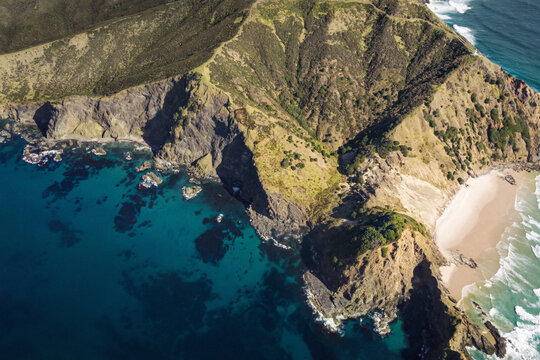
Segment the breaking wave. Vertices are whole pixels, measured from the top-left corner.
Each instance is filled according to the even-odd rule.
[[[454,30],[467,39],[470,43],[474,45],[476,44],[476,40],[474,36],[473,30],[467,27],[454,24],[453,26]]]
[[[478,303],[487,313],[487,318],[496,325],[508,341],[506,359],[516,360],[535,359],[540,359],[540,276],[540,213],[539,209],[540,199],[540,175],[538,175],[531,184],[525,184],[518,192],[518,197],[515,207],[521,217],[508,229],[497,247],[500,257],[499,268],[495,275],[483,285],[477,287],[470,292],[467,299]],[[486,356],[477,352],[471,352],[475,359],[495,359],[494,357]],[[473,311],[472,316],[479,316]]]
[[[437,16],[443,20],[453,23],[453,15],[459,14],[463,14],[472,8],[471,7],[468,0],[436,0],[430,2],[428,6]],[[466,38],[471,44],[475,45],[475,38],[472,29],[458,24],[453,24],[453,28],[460,34]]]

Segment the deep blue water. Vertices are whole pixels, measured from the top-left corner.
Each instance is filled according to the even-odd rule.
[[[357,320],[347,322],[344,336],[328,333],[306,305],[300,276],[304,270],[297,250],[286,250],[261,242],[249,224],[242,205],[215,183],[204,184],[202,193],[190,202],[182,199],[181,188],[189,179],[182,173],[165,176],[165,183],[157,190],[143,191],[136,189],[141,176],[133,169],[151,154],[138,152],[130,163],[123,160],[126,147],[109,147],[107,157],[96,157],[84,149],[67,151],[63,162],[42,167],[27,164],[20,159],[25,142],[19,139],[0,146],[0,335],[0,359],[368,359],[396,359],[406,342],[399,322],[392,324],[393,334],[383,340],[371,332],[369,322]],[[213,221],[221,212],[225,219],[220,223]]]
[[[480,52],[492,61],[499,65],[507,72],[525,81],[536,91],[540,91],[540,1],[536,0],[431,0],[430,8],[436,12],[440,17],[477,47]]]

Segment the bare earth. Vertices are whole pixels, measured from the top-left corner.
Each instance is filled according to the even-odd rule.
[[[498,255],[495,248],[506,228],[511,225],[517,215],[514,209],[517,191],[522,179],[519,173],[509,170],[502,171],[492,171],[485,175],[475,178],[471,178],[456,195],[437,223],[435,234],[435,240],[442,253],[449,259],[449,251],[456,251],[468,258],[472,258],[479,266],[476,270],[461,264],[440,267],[443,280],[454,299],[461,299],[464,287],[492,276],[498,268]],[[510,185],[503,177],[507,174],[512,175],[516,180],[517,185]]]

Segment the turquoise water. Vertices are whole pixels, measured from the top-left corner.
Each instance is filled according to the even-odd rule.
[[[330,333],[317,321],[305,301],[301,279],[303,268],[298,251],[282,249],[260,241],[246,218],[242,205],[215,183],[204,184],[202,194],[190,201],[183,201],[180,188],[189,181],[183,173],[164,176],[165,182],[158,190],[137,190],[141,175],[132,170],[151,154],[136,151],[131,162],[123,161],[123,154],[129,147],[110,147],[106,157],[96,157],[84,149],[68,151],[63,162],[40,167],[21,161],[23,140],[0,145],[0,230],[0,358],[5,359],[383,359],[398,359],[407,341],[399,322],[392,324],[393,334],[383,339],[373,334],[369,321],[348,321],[343,336]],[[221,224],[215,220],[219,214],[225,215]]]
[[[536,0],[431,0],[429,7],[451,26],[476,46],[481,53],[500,66],[507,72],[525,81],[533,88],[540,92],[540,28],[539,24],[540,12],[540,1]]]
[[[540,177],[529,177],[526,184],[520,189],[516,204],[519,220],[509,227],[503,235],[497,249],[500,256],[499,271],[486,283],[471,287],[468,295],[462,300],[462,305],[470,315],[481,321],[480,317],[472,302],[478,303],[487,316],[504,334],[509,341],[507,359],[540,359],[540,276]],[[508,72],[525,81],[536,90],[540,90],[540,28],[538,20],[540,16],[540,1],[534,0],[432,0],[430,6],[440,17],[477,47],[480,52]],[[471,354],[477,359],[493,358],[472,350]]]
[[[462,305],[470,315],[480,320],[480,316],[474,308],[473,301],[480,305],[486,316],[490,320],[501,330],[509,341],[508,348],[508,359],[540,359],[540,203],[540,175],[528,177],[518,191],[515,208],[519,214],[518,218],[504,233],[497,247],[497,251],[500,257],[498,272],[484,283],[471,286],[468,290],[468,294],[462,301]],[[490,358],[473,350],[474,359],[481,359]]]

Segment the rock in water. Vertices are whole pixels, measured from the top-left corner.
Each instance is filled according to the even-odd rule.
[[[159,176],[152,172],[151,172],[144,174],[142,177],[142,182],[138,186],[144,188],[148,189],[153,187],[157,187],[163,183],[163,178],[162,180]]]
[[[132,156],[131,152],[127,152],[125,155],[125,159],[126,161],[130,161],[132,160]]]
[[[190,200],[194,198],[202,191],[202,187],[198,186],[188,186],[190,187],[184,186],[182,189],[183,198],[186,200]]]
[[[91,150],[92,153],[97,156],[105,156],[107,153],[103,148],[99,147]]]
[[[145,161],[138,167],[137,167],[135,171],[138,172],[142,172],[151,169],[152,165],[150,161]]]
[[[11,139],[11,135],[10,132],[6,131],[7,130],[4,130],[0,131],[0,137],[5,138],[7,140]]]

